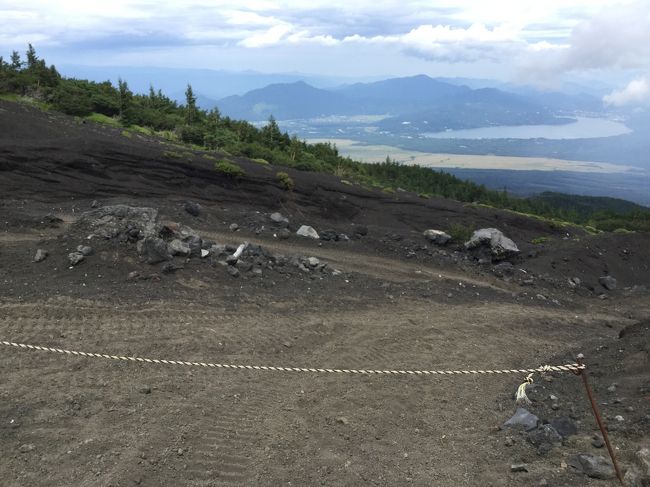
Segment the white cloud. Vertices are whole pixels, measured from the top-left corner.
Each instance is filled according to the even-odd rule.
[[[606,105],[621,106],[640,103],[650,98],[650,81],[647,77],[633,80],[624,88],[620,90],[615,90],[603,97],[603,101]]]

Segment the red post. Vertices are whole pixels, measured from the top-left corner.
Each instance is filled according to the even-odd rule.
[[[624,486],[623,476],[615,456],[614,451],[611,445],[606,428],[603,421],[596,403],[590,386],[587,379],[586,369],[582,368],[573,373],[581,377],[588,397],[590,402],[593,413],[602,435],[611,459],[618,479],[621,485]],[[576,362],[577,361],[578,365],[583,366],[584,354],[578,354]]]

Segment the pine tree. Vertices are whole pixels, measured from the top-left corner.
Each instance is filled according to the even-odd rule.
[[[11,58],[11,68],[16,71],[20,70],[22,65],[21,59],[20,58],[20,54],[16,51],[12,51]]]
[[[192,84],[188,84],[185,92],[186,102],[186,123],[190,126],[194,121],[197,108],[196,105],[196,97],[193,92],[191,85]]]
[[[38,59],[34,48],[31,43],[29,44],[28,45],[28,49],[26,53],[27,63],[27,67],[28,69],[33,68],[35,67],[38,61]]]

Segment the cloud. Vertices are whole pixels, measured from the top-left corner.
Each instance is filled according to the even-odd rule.
[[[650,79],[646,77],[633,80],[624,88],[620,90],[615,90],[603,97],[603,101],[606,105],[617,106],[621,106],[640,103],[650,98]]]

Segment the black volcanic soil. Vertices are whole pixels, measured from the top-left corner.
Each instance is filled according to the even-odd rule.
[[[459,369],[528,367],[570,361],[579,352],[585,352],[593,385],[624,467],[630,467],[634,453],[649,440],[648,318],[650,314],[650,238],[646,235],[595,235],[502,211],[440,199],[423,199],[408,193],[388,195],[341,183],[336,177],[287,169],[296,184],[291,194],[279,188],[275,168],[236,158],[248,175],[236,182],[214,172],[212,155],[166,142],[0,100],[0,340],[89,351],[214,362],[315,367]],[[567,456],[581,451],[607,455],[590,444],[596,428],[578,379],[570,375],[536,376],[529,409],[544,420],[567,415],[578,424],[578,433],[542,456],[520,435],[497,429],[515,410],[512,395],[523,376],[375,377],[208,370],[144,365],[65,357],[2,347],[0,351],[0,477],[5,486],[60,485],[118,486],[141,485],[609,485],[567,468]],[[232,246],[247,241],[283,255],[314,256],[341,274],[306,272],[276,268],[232,278],[223,266],[205,259],[175,259],[183,268],[171,274],[140,261],[134,244],[92,239],[74,222],[96,202],[101,206],[121,204],[159,209],[160,219],[189,225],[207,239]],[[480,264],[457,242],[439,249],[421,237],[426,228],[448,229],[454,223],[470,228],[497,227],[518,244],[522,254],[514,260],[512,274],[502,275],[489,263]],[[302,224],[349,235],[350,241],[310,241],[293,233]],[[281,241],[268,215],[278,210],[290,219],[291,238]],[[66,256],[81,244],[92,244],[95,253],[71,268]],[[194,218],[182,209],[188,199],[202,204],[201,214]],[[597,280],[606,274],[617,278],[618,288],[609,292]],[[31,262],[38,247],[50,253],[42,263]],[[527,463],[529,472],[510,473],[511,463]],[[568,278],[580,278],[580,285],[571,286]],[[354,236],[364,226],[368,235]],[[143,279],[126,278],[136,271]],[[530,242],[546,236],[543,245]]]

